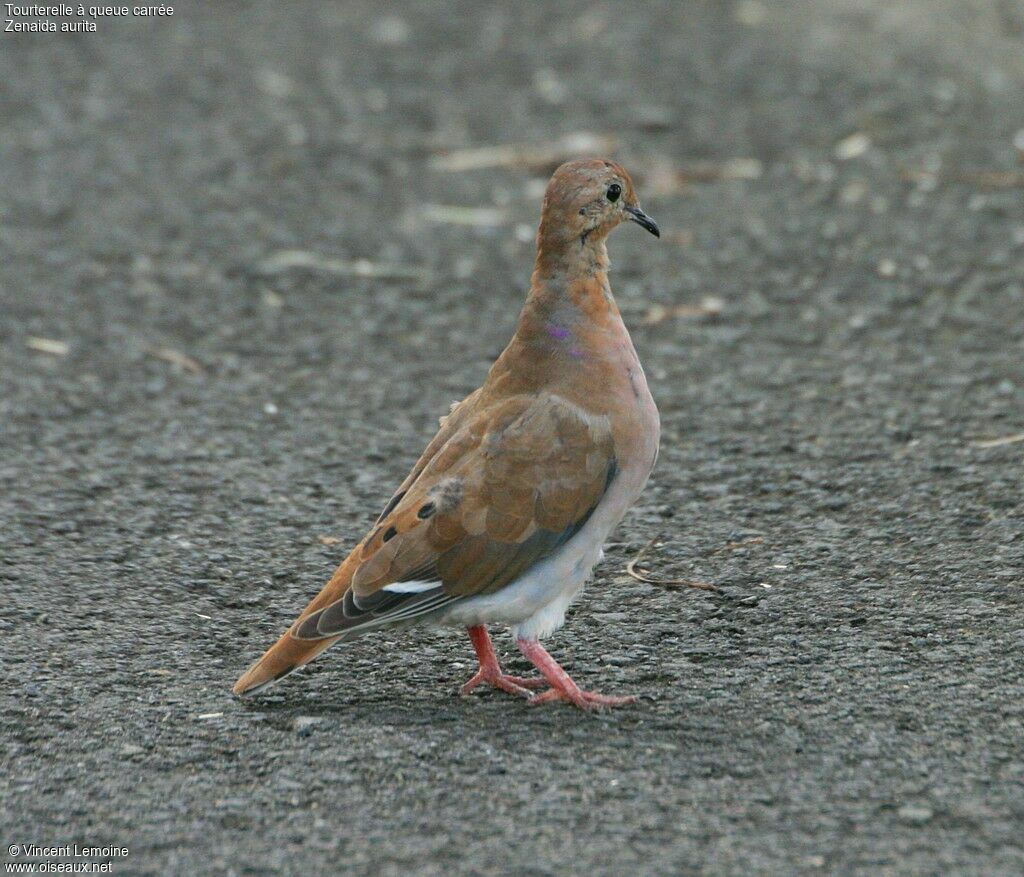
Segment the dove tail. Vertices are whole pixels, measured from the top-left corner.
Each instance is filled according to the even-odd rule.
[[[336,642],[338,637],[323,639],[297,639],[293,634],[307,616],[342,598],[350,586],[353,573],[357,565],[354,551],[337,569],[331,579],[307,607],[295,622],[264,655],[241,676],[232,688],[233,692],[240,696],[251,695],[267,688],[290,673],[308,663]]]
[[[251,667],[238,680],[232,689],[235,694],[241,696],[252,695],[264,690],[313,659],[335,642],[335,639],[308,641],[293,639],[290,629]]]

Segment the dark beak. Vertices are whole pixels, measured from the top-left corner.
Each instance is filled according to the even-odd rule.
[[[625,211],[630,214],[631,221],[635,222],[648,231],[656,237],[660,238],[660,231],[658,226],[655,221],[645,214],[640,208],[636,207],[624,206]]]

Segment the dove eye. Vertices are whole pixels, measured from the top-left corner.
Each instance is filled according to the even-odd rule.
[[[609,201],[613,202],[617,201],[621,194],[622,188],[618,183],[614,183],[609,186],[606,194]]]

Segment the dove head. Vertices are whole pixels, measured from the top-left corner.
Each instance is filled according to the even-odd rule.
[[[541,249],[565,248],[569,246],[583,247],[601,243],[611,230],[624,221],[632,221],[659,238],[658,225],[641,210],[631,177],[620,164],[605,159],[575,160],[561,165],[554,173],[545,194],[538,244]]]

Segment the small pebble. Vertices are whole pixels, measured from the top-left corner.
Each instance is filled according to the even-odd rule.
[[[323,720],[319,717],[311,716],[298,716],[293,721],[293,729],[299,737],[308,737],[312,734],[314,726]]]
[[[903,821],[909,824],[922,825],[931,820],[934,814],[933,810],[926,806],[909,804],[899,808],[897,815]]]
[[[858,132],[838,142],[835,147],[833,153],[836,159],[843,161],[849,160],[863,155],[872,146],[870,137],[866,134],[862,132]]]

